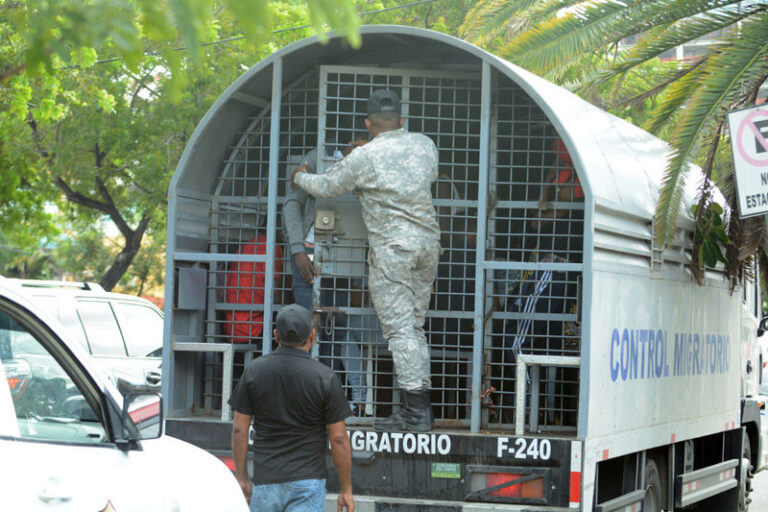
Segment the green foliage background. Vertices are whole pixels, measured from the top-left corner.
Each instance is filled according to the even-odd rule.
[[[346,33],[352,45],[359,44],[358,23],[417,25],[455,35],[471,3],[459,0],[420,3],[396,10],[403,2],[348,0],[342,2],[294,1],[95,0],[76,2],[33,0],[24,3],[3,2],[0,12],[0,275],[40,278],[69,278],[102,282],[103,286],[136,293],[157,290],[163,281],[167,186],[180,155],[197,122],[221,93],[237,77],[261,59],[293,41],[334,28]],[[140,239],[141,249],[131,257],[127,269],[114,278],[121,261],[125,263],[129,237]]]

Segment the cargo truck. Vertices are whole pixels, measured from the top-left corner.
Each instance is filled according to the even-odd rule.
[[[751,476],[764,460],[758,400],[760,293],[750,281],[731,289],[722,268],[707,269],[698,285],[689,269],[698,170],[692,167],[675,240],[661,248],[654,239],[654,211],[669,148],[664,142],[510,63],[454,37],[410,26],[363,26],[360,50],[333,35],[326,44],[312,37],[283,48],[246,71],[216,100],[189,140],[170,186],[162,385],[168,433],[229,458],[232,411],[227,402],[246,363],[271,350],[274,314],[291,301],[291,260],[282,231],[282,207],[290,186],[290,171],[315,150],[319,172],[324,173],[365,130],[366,99],[373,90],[389,88],[401,96],[406,129],[430,136],[440,152],[440,176],[433,191],[443,250],[425,327],[430,347],[435,428],[429,433],[376,432],[371,423],[398,408],[391,358],[366,293],[367,240],[358,200],[351,194],[317,203],[312,252],[320,275],[314,284],[314,309],[320,341],[316,357],[335,368],[357,410],[348,423],[353,450],[353,484],[359,511],[595,510],[600,512],[679,510],[744,511],[748,507]],[[329,511],[338,481],[328,478]],[[233,334],[243,322],[255,327]]]

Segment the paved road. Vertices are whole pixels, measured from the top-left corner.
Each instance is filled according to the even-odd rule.
[[[768,468],[758,473],[753,481],[753,491],[751,495],[752,501],[749,508],[750,512],[764,512],[768,511]]]

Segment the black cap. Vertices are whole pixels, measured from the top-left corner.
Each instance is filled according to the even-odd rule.
[[[368,99],[367,105],[368,115],[383,112],[401,112],[400,101],[396,93],[385,89],[374,91]]]
[[[279,341],[291,344],[300,344],[306,341],[310,334],[312,327],[312,315],[307,309],[297,304],[292,304],[282,308],[279,312],[276,319],[276,326]]]

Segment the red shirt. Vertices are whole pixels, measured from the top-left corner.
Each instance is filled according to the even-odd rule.
[[[559,170],[555,183],[560,184],[574,183],[573,192],[573,199],[584,199],[584,193],[579,180],[572,167],[566,167]]]
[[[226,302],[241,304],[264,304],[265,274],[266,264],[261,262],[232,262],[229,266],[226,281]],[[225,311],[224,331],[231,341],[237,343],[247,343],[261,335],[263,328],[263,311]],[[257,238],[241,246],[237,253],[243,255],[266,254],[266,236],[258,234]],[[282,271],[282,261],[283,253],[281,247],[275,246],[274,275],[276,279]]]

